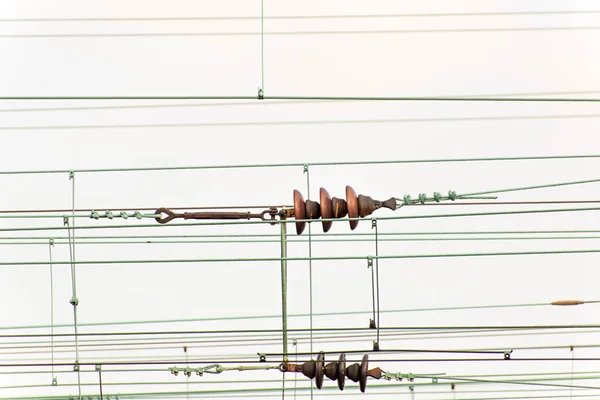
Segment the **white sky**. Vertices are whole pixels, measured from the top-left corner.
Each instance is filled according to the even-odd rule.
[[[356,102],[156,101],[0,101],[0,118],[4,149],[0,162],[1,171],[331,162],[598,154],[598,103]],[[264,54],[265,92],[266,96],[442,96],[549,93],[554,97],[597,97],[600,92],[600,13],[576,14],[265,20]],[[153,33],[260,32],[260,20],[21,22],[0,21],[0,84],[2,96],[254,96],[261,85],[261,35],[206,36],[13,37],[9,35]],[[281,312],[279,262],[78,265],[77,287],[80,323],[275,315]],[[560,299],[598,300],[597,254],[380,260],[381,310],[548,302]],[[307,194],[306,177],[300,166],[283,168],[200,169],[185,171],[109,173],[75,173],[76,207],[118,211],[122,208],[291,204],[293,188]],[[322,186],[333,196],[343,197],[345,184],[377,199],[455,190],[459,193],[599,178],[597,158],[576,160],[344,166],[310,166],[310,193],[314,199]],[[101,18],[261,16],[259,1],[129,1],[125,2],[21,1],[0,3],[0,18]],[[596,10],[597,1],[475,1],[277,2],[265,0],[264,16],[407,14]],[[381,314],[381,326],[597,324],[597,307],[592,304],[571,308],[541,307],[508,309],[391,313]],[[379,232],[505,231],[599,229],[595,211],[513,216],[388,220],[379,222]],[[176,244],[87,244],[76,242],[76,257],[79,261],[279,257],[280,243]],[[599,357],[598,349],[580,346],[600,344],[598,333],[561,335],[499,336],[484,338],[381,340],[381,348],[456,349],[564,346],[554,350],[515,350],[512,357],[572,357],[568,346],[575,345],[575,357]],[[0,268],[1,327],[50,324],[49,265],[13,266]],[[313,261],[313,312],[370,311],[370,274],[365,260]],[[371,363],[387,371],[457,375],[600,371],[600,362],[390,362],[385,359],[443,357],[447,355],[375,354]],[[574,240],[456,241],[385,241],[378,244],[381,255],[539,251],[599,248],[595,239]],[[0,175],[0,210],[71,208],[71,184],[66,173],[54,174]],[[222,343],[207,348],[183,341],[168,350],[80,351],[81,362],[104,362],[112,358],[184,360],[183,345],[188,345],[190,359],[221,360],[227,355],[255,361],[257,352],[281,352],[281,344],[238,346]],[[0,368],[0,398],[75,395],[77,378],[68,366],[57,371],[59,386],[30,387],[51,384],[52,373],[25,373],[49,368]],[[10,242],[9,236],[35,236],[36,245],[0,245],[0,262],[48,262],[48,237],[66,237],[66,231],[1,231],[8,228],[62,226],[62,217],[48,219],[0,219],[0,242]],[[186,377],[169,375],[171,364],[154,366],[159,372],[103,373],[104,394],[186,391]],[[278,226],[237,225],[87,230],[77,231],[77,235],[278,234]],[[279,329],[282,321],[275,318],[244,320],[122,326],[82,326],[79,331]],[[281,382],[212,383],[224,380],[280,380],[279,371],[193,376],[188,380],[190,391],[269,387],[281,388]],[[499,200],[598,200],[598,183],[500,195]],[[289,314],[309,312],[308,261],[289,263]],[[552,389],[514,385],[457,385],[456,398],[569,395],[570,391],[514,393],[508,390]],[[69,265],[54,266],[55,324],[73,323]],[[312,243],[313,257],[374,255],[374,242]],[[51,361],[48,347],[31,354],[15,354],[18,339],[1,338],[0,364]],[[378,216],[509,210],[515,206],[473,207],[440,206],[378,211]],[[367,327],[369,315],[314,317],[314,327]],[[406,383],[368,381],[369,385],[386,384],[388,389],[366,389],[372,398],[411,397]],[[314,350],[370,349],[373,337],[355,341],[314,343]],[[419,400],[455,398],[448,384],[415,388]],[[270,32],[376,31],[443,30],[439,32],[274,35]],[[87,365],[81,376],[84,396],[98,396],[97,374]],[[139,221],[77,219],[78,226],[137,225]],[[64,239],[53,247],[54,261],[69,261],[69,250]],[[289,242],[289,257],[308,257],[306,242]],[[6,111],[6,109],[90,107],[84,110]],[[600,375],[587,372],[593,379],[573,383],[600,388]],[[290,328],[308,328],[309,318],[290,318]],[[587,28],[583,29],[490,31],[484,29],[549,28]],[[351,233],[346,222],[337,222],[330,233]],[[55,360],[73,362],[74,352],[55,353]],[[355,233],[371,233],[370,221],[361,222]],[[599,390],[574,391],[573,395],[600,396]],[[340,394],[334,389],[314,392],[314,397]],[[308,341],[299,341],[298,352],[310,351]],[[175,105],[171,107],[130,108],[137,105]],[[298,387],[307,387],[308,379],[298,377]],[[467,394],[466,390],[490,390],[495,392]],[[32,333],[22,328],[1,333]],[[550,205],[545,208],[580,207],[576,205]],[[475,32],[449,32],[462,29],[483,29]],[[320,225],[314,224],[311,233],[321,233]],[[250,396],[281,395],[276,391]],[[350,386],[343,394],[359,392]]]

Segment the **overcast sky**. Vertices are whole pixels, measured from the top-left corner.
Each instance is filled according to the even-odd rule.
[[[75,207],[100,211],[168,207],[290,205],[296,188],[315,199],[321,186],[342,199],[346,185],[377,199],[453,190],[464,193],[600,178],[598,158],[583,159],[309,166],[309,174],[303,173],[303,163],[447,159],[598,154],[598,103],[288,101],[229,100],[63,101],[3,101],[0,106],[2,144],[0,210],[39,210],[72,208],[73,187],[67,171],[75,170]],[[595,1],[431,1],[423,4],[405,1],[264,2],[264,87],[262,82],[260,1],[120,1],[89,2],[24,0],[0,3],[0,92],[5,96],[255,96],[261,86],[266,96],[485,96],[597,98],[600,93],[600,12],[527,14],[531,12],[597,10]],[[184,331],[281,328],[280,317],[207,321],[212,318],[281,315],[280,261],[83,264],[77,266],[79,332]],[[440,258],[382,259],[379,264],[381,310],[545,303],[562,299],[598,300],[598,254],[582,254]],[[568,359],[554,362],[392,362],[397,359],[466,358],[470,355],[430,353],[371,354],[372,364],[390,372],[459,375],[492,374],[491,380],[523,378],[523,373],[582,372],[591,379],[572,383],[599,389],[487,384],[421,386],[414,388],[418,399],[600,395],[600,361],[571,361],[570,357],[598,357],[599,336],[581,331],[577,333],[470,337],[466,335],[381,337],[381,349],[509,349],[548,345],[558,349],[513,351],[513,358],[543,357]],[[282,352],[279,333],[271,342],[234,342],[197,343],[206,336],[190,335],[169,345],[164,337],[147,338],[150,343],[140,350],[116,346],[110,351],[79,346],[81,363],[162,360],[169,364],[118,366],[103,365],[104,395],[164,392],[273,388],[271,392],[234,393],[230,396],[280,396],[281,382],[252,382],[282,379],[278,370],[185,377],[170,375],[168,367],[185,367],[184,345],[194,368],[207,365],[203,361],[257,360],[256,352]],[[432,238],[428,241],[380,240],[377,251],[385,256],[599,249],[596,238],[541,240],[540,234],[502,235],[530,240],[445,240],[450,232],[598,230],[597,211],[521,215],[383,220],[377,222],[380,239]],[[140,235],[279,235],[279,225],[160,226],[151,219],[78,220],[76,226],[157,225],[149,228],[77,229],[75,252],[78,261],[280,258],[279,236],[260,236],[265,242],[203,243],[144,243]],[[10,231],[14,228],[63,227],[62,212],[50,218],[0,218],[0,263],[41,262],[37,265],[4,265],[0,270],[1,334],[51,332],[49,240],[54,237],[53,261],[70,261],[66,230]],[[313,236],[312,257],[357,257],[361,259],[312,262],[313,313],[343,313],[372,310],[371,275],[365,258],[376,253],[371,221],[362,221],[354,232],[346,222],[335,222],[329,236]],[[535,307],[381,313],[381,326],[565,325],[598,323],[596,305],[572,307]],[[0,368],[0,398],[77,395],[77,377],[70,366]],[[381,217],[591,207],[596,204],[484,206],[417,206],[376,212]],[[54,317],[57,332],[72,333],[73,316],[70,266],[64,263],[53,267]],[[500,194],[497,201],[598,200],[599,184],[591,184]],[[309,261],[289,262],[288,313],[306,315],[310,309]],[[43,348],[18,348],[25,338],[2,338],[0,364],[51,363],[48,338],[37,338]],[[314,328],[366,328],[370,314],[314,316]],[[368,337],[314,341],[312,351],[370,350],[375,332]],[[89,172],[94,169],[280,164],[297,164],[286,167],[120,172]],[[372,398],[411,398],[407,383],[369,381]],[[82,394],[99,396],[98,376],[88,364],[81,369]],[[289,226],[289,257],[309,257],[309,244]],[[308,378],[287,375],[287,397],[307,395]],[[308,336],[290,334],[290,352],[311,352]],[[194,318],[195,322],[122,325],[85,325]],[[55,362],[73,363],[74,348],[55,348]],[[294,317],[288,322],[291,329],[309,328],[309,317]],[[314,397],[340,393],[326,380],[329,391],[314,391]],[[9,174],[5,171],[63,171],[50,174]],[[286,16],[348,16],[357,18],[272,18]],[[112,236],[100,244],[86,244],[91,236]],[[193,17],[254,17],[245,19],[181,19]],[[35,21],[39,19],[77,18],[81,21]],[[320,224],[311,224],[311,234],[322,233]],[[433,231],[430,235],[384,235]],[[246,382],[210,384],[232,379]],[[343,393],[360,393],[353,385]],[[40,325],[40,329],[8,328]],[[54,375],[60,385],[50,387]]]

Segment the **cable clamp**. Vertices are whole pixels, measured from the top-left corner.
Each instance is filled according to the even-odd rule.
[[[80,366],[78,362],[76,362],[73,367],[73,371],[75,372],[79,372],[80,370]]]
[[[507,351],[509,350],[505,351],[504,352],[504,359],[506,360],[510,360],[511,358],[511,353],[514,351],[512,350]]]
[[[266,362],[266,353],[257,353],[257,354],[259,357],[259,362]]]
[[[96,364],[95,367],[95,371],[97,372],[101,371],[101,364]]]
[[[69,217],[65,215],[63,217],[63,226],[68,226],[69,224]]]
[[[50,246],[54,246],[54,238],[50,238],[49,240],[49,244]]]
[[[377,219],[373,218],[371,220],[371,228],[373,229],[377,227]]]
[[[303,163],[303,173],[308,173],[309,169],[309,165],[305,163],[304,165]]]
[[[78,306],[79,302],[79,299],[77,297],[73,296],[70,300],[70,304],[74,306],[74,307]]]
[[[367,259],[367,268],[369,268],[373,267],[373,256],[368,256]]]
[[[264,92],[262,88],[258,88],[258,100],[264,100]]]
[[[52,380],[52,386],[58,386],[58,382],[57,377],[53,377]]]
[[[70,181],[72,179],[74,179],[75,175],[75,173],[72,169],[70,172],[69,170],[69,177]]]
[[[377,341],[373,341],[373,351],[380,351],[380,347],[378,342]]]

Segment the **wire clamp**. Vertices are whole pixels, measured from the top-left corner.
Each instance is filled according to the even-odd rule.
[[[410,392],[414,392],[414,387],[415,386],[411,385],[409,387]]]
[[[77,297],[73,296],[70,300],[70,304],[74,306],[75,307],[79,305],[79,299]]]
[[[373,341],[373,351],[377,351],[376,352],[380,351],[380,347],[378,342],[377,341]]]
[[[434,192],[433,196],[435,201],[439,203],[441,200],[441,194],[438,192]]]
[[[114,214],[110,211],[108,209],[105,213],[105,217],[109,219],[113,219],[114,218]]]
[[[184,375],[188,377],[188,378],[191,377],[192,371],[193,370],[189,367],[186,367],[184,371]]]
[[[424,193],[420,193],[419,196],[419,202],[424,205],[427,200],[427,195]]]
[[[97,211],[93,210],[92,210],[90,215],[90,219],[93,219],[98,220],[100,217],[99,213]]]
[[[450,200],[455,201],[457,199],[457,195],[455,191],[451,190],[448,192],[448,196]]]
[[[96,364],[95,367],[95,371],[97,372],[101,371],[101,364]]]
[[[49,244],[50,246],[54,246],[54,238],[50,238],[49,240]]]
[[[178,376],[179,370],[176,366],[174,367],[169,368],[169,369],[174,376]]]
[[[373,218],[371,220],[371,228],[373,229],[377,227],[377,219]]]
[[[266,353],[257,353],[257,354],[259,357],[259,362],[266,362]]]
[[[79,372],[80,370],[80,366],[78,362],[76,362],[73,367],[73,371],[75,372]]]
[[[437,377],[433,377],[432,379],[432,383],[435,384],[439,383],[438,382],[438,378]]]
[[[69,224],[69,217],[65,215],[64,217],[63,215],[63,224],[64,226],[68,226]]]
[[[504,359],[506,360],[510,360],[511,358],[511,352],[512,354],[513,350],[506,350],[508,351],[504,351]]]
[[[52,380],[52,386],[58,386],[58,382],[57,377],[53,377]]]
[[[264,100],[264,92],[262,88],[258,88],[258,100]]]
[[[367,268],[372,268],[373,266],[373,256],[368,256],[367,259]]]
[[[70,181],[72,179],[74,179],[75,175],[75,173],[72,169],[70,172],[69,170],[69,177]]]
[[[138,219],[139,220],[140,220],[144,217],[143,216],[140,211],[135,211],[134,213],[134,217]]]
[[[120,213],[120,217],[124,219],[128,219],[129,215],[128,216],[127,212],[123,211]]]
[[[408,205],[409,204],[412,202],[411,196],[409,195],[405,195],[403,198],[403,203]]]

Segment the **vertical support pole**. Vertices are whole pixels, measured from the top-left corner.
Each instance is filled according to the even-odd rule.
[[[75,356],[74,372],[77,372],[78,388],[78,396],[79,400],[82,400],[81,389],[81,380],[79,360],[78,337],[77,307],[79,303],[76,291],[76,274],[75,241],[75,175],[74,171],[69,171],[69,179],[72,183],[72,211],[71,226],[68,230],[69,234],[69,244],[71,267],[72,291],[72,297],[69,303],[73,306],[74,322]],[[66,225],[70,224],[66,216],[64,219]]]
[[[98,363],[95,367],[95,368],[99,375],[99,384],[100,400],[104,400],[103,396],[102,377],[101,365],[99,364]]]
[[[281,248],[281,278],[282,300],[282,322],[283,344],[283,359],[284,363],[288,363],[288,343],[287,320],[287,223],[283,220],[280,224],[281,232],[280,230]]]
[[[51,372],[52,386],[57,386],[58,382],[57,378],[54,373],[54,299],[53,276],[53,265],[52,248],[54,245],[54,239],[50,237],[49,242],[49,258],[50,266],[49,264],[50,280],[50,308],[51,330]]]

